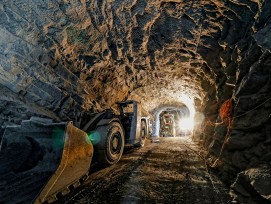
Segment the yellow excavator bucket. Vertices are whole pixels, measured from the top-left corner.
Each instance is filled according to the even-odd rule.
[[[93,155],[93,148],[88,138],[86,133],[69,123],[66,128],[66,133],[65,140],[61,162],[60,162],[59,166],[48,182],[45,186],[35,202],[36,204],[45,202],[45,201],[49,202],[57,200],[56,195],[59,193],[65,194],[69,191],[68,187],[72,185],[78,185],[79,179],[86,175],[89,169],[91,160]]]
[[[75,127],[71,122],[61,123],[53,123],[49,120],[37,118],[32,118],[31,120],[23,121],[21,125],[8,127],[6,129],[0,145],[0,203],[37,203],[52,202],[56,200],[58,194],[66,194],[71,186],[75,187],[79,185],[79,180],[83,178],[88,174],[90,165],[93,155],[93,147],[91,142],[85,132]]]

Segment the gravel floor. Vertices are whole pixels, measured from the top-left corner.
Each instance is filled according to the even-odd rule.
[[[152,143],[148,142],[144,148],[139,149],[131,148],[126,150],[121,160],[115,165],[108,167],[103,167],[98,164],[92,165],[89,179],[84,184],[67,195],[59,199],[56,203],[171,203],[194,204],[222,204],[230,203],[229,190],[213,173],[208,173],[204,161],[197,155],[198,147],[187,137],[176,137],[174,138],[160,138],[160,143]],[[191,148],[197,151],[191,150]]]

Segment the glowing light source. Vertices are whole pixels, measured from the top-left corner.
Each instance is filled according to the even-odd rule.
[[[91,131],[88,135],[89,138],[93,145],[95,145],[99,143],[101,139],[101,138],[100,134],[96,131]]]
[[[185,118],[180,120],[178,125],[180,130],[185,131],[189,131],[193,130],[194,126],[194,120],[191,118]]]

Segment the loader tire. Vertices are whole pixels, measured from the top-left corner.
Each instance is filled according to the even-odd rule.
[[[117,122],[113,122],[105,126],[99,126],[96,130],[100,136],[100,142],[96,145],[94,147],[94,154],[96,154],[97,161],[104,164],[111,165],[117,163],[120,159],[122,155],[124,147],[124,134],[122,126]]]
[[[146,122],[142,120],[141,122],[140,135],[140,139],[139,143],[136,144],[136,147],[144,147],[147,135],[147,129]]]

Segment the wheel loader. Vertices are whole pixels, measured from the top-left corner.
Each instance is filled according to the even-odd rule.
[[[133,145],[143,147],[148,131],[148,124],[147,117],[141,117],[141,108],[138,102],[131,100],[117,103],[120,114],[116,114],[110,109],[100,113],[80,113],[74,122],[67,122],[55,123],[50,119],[33,117],[29,120],[23,121],[20,125],[10,126],[6,127],[0,144],[0,203],[50,203],[55,201],[58,197],[67,194],[73,188],[78,187],[88,176],[90,165],[94,156],[98,162],[111,165],[119,161],[122,155],[123,151],[125,145]]]
[[[174,137],[176,136],[175,123],[174,115],[172,114],[163,114],[161,120],[161,133],[163,136],[164,137]]]

